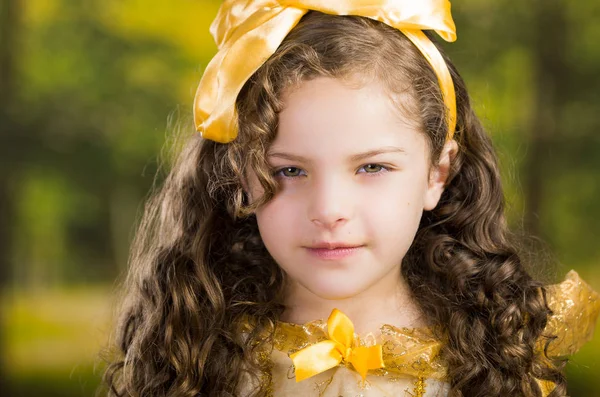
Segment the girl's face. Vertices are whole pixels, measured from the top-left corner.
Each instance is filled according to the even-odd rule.
[[[430,210],[435,207],[443,190],[444,176],[439,167],[429,168],[429,153],[425,137],[394,111],[389,97],[377,83],[369,83],[357,89],[340,80],[322,77],[305,82],[284,96],[284,110],[280,113],[278,134],[268,153],[268,160],[282,188],[273,199],[257,210],[256,215],[261,236],[269,252],[288,276],[296,290],[321,299],[344,299],[368,292],[385,292],[400,282],[400,265],[415,236],[423,210]],[[255,198],[263,192],[254,174],[249,179],[250,197]]]

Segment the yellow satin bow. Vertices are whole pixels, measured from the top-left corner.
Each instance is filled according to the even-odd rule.
[[[455,27],[450,11],[450,2],[446,0],[225,0],[211,26],[211,32],[218,46],[219,50],[207,67],[197,89],[194,105],[194,116],[196,128],[202,133],[203,138],[225,143],[232,141],[237,135],[237,123],[235,109],[236,98],[244,84],[275,51],[289,32],[310,9],[333,15],[353,15],[366,17],[383,22],[403,32],[424,55],[437,75],[447,110],[448,140],[452,138],[456,123],[456,104],[454,87],[449,70],[441,54],[421,30],[435,30],[445,41],[456,41]]]
[[[376,369],[384,367],[381,345],[367,346],[354,346],[354,325],[347,316],[337,309],[334,309],[328,319],[327,328],[330,339],[312,345],[290,355],[295,368],[296,381],[298,382],[334,367],[343,362],[351,364],[364,380],[369,369]]]

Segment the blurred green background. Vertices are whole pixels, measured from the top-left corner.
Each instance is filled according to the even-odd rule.
[[[0,396],[93,396],[104,365],[99,353],[108,346],[118,282],[124,273],[133,226],[153,182],[167,133],[176,120],[189,120],[195,88],[204,68],[216,49],[208,30],[220,3],[212,0],[85,0],[1,0],[0,13]],[[478,113],[495,141],[501,160],[511,226],[540,238],[532,244],[544,251],[531,271],[549,281],[559,281],[572,267],[596,289],[600,291],[600,77],[600,1],[457,0],[452,3],[459,40],[445,46],[467,82]],[[568,365],[569,388],[572,396],[600,396],[600,336],[596,336]]]

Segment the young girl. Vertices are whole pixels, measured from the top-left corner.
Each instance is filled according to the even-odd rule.
[[[197,93],[195,113],[199,133],[190,137],[162,188],[149,201],[132,249],[125,302],[117,335],[121,356],[109,366],[105,377],[113,396],[565,396],[566,382],[559,359],[574,352],[591,337],[600,306],[599,296],[572,271],[561,284],[545,286],[527,273],[506,225],[497,161],[490,141],[473,112],[463,80],[426,31],[434,30],[451,42],[456,36],[447,0],[278,0],[226,0],[211,28],[220,49],[204,74]]]

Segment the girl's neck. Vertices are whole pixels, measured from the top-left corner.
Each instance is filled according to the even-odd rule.
[[[416,303],[412,300],[409,288],[400,276],[400,282],[390,283],[385,289],[380,285],[376,288],[368,289],[355,296],[343,299],[331,300],[322,298],[312,293],[302,286],[291,282],[287,289],[286,300],[286,309],[281,319],[286,322],[301,324],[320,319],[326,321],[333,309],[337,308],[347,315],[353,323],[357,334],[362,335],[370,332],[377,333],[382,324],[389,324],[397,327],[418,328],[428,326]]]

